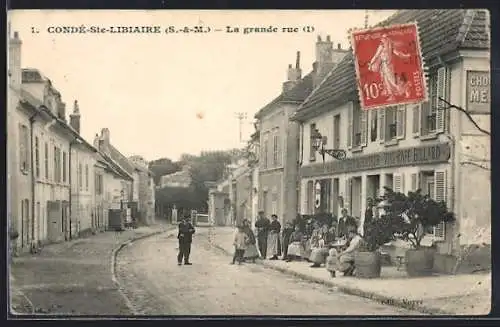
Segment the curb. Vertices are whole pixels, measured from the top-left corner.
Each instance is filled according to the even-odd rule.
[[[336,283],[302,273],[296,272],[289,269],[275,266],[264,261],[256,261],[256,263],[268,268],[312,282],[332,287],[345,294],[356,296],[369,299],[378,302],[382,304],[420,312],[421,313],[432,315],[454,315],[457,313],[449,312],[420,304],[420,301],[416,300],[412,300],[400,299],[382,295],[372,292],[366,291],[353,287],[340,286]],[[228,255],[233,255],[231,253],[219,245],[211,243],[213,246]]]
[[[176,226],[172,226],[163,230],[157,231],[150,233],[134,237],[121,243],[113,249],[111,257],[111,276],[112,280],[116,287],[118,291],[124,300],[126,305],[130,310],[132,315],[138,315],[139,313],[126,295],[125,296],[124,290],[121,286],[116,277],[116,261],[118,253],[126,246],[130,245],[134,242],[147,238],[161,234],[170,232],[176,228]],[[175,234],[171,234],[166,237],[171,237]]]

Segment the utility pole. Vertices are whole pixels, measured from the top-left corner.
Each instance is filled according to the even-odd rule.
[[[236,112],[234,113],[236,118],[239,122],[239,139],[241,143],[242,141],[242,131],[243,121],[247,119],[247,113],[245,112]]]

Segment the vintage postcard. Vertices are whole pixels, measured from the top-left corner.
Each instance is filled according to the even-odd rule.
[[[8,12],[7,197],[10,319],[69,318],[76,316],[103,317],[255,315],[292,316],[407,315],[487,315],[491,310],[490,13],[482,9],[352,10],[293,11],[265,10],[175,11],[14,10]]]

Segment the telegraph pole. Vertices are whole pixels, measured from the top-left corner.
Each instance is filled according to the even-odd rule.
[[[241,143],[242,141],[242,131],[243,121],[247,119],[247,113],[245,112],[235,112],[235,118],[238,119],[239,123],[239,139]]]

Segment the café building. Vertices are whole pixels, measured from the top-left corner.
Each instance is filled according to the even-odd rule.
[[[328,212],[339,216],[342,208],[346,208],[352,216],[359,217],[362,224],[369,197],[374,198],[382,194],[385,186],[404,193],[420,189],[438,201],[443,200],[458,218],[454,223],[441,224],[427,231],[423,244],[436,244],[439,254],[443,254],[443,270],[451,269],[446,258],[457,258],[466,246],[491,243],[490,146],[489,126],[490,114],[489,32],[488,13],[481,10],[458,10],[401,10],[379,25],[390,25],[416,21],[419,27],[422,53],[426,68],[429,99],[426,103],[363,111],[360,107],[352,52],[347,55],[300,107],[292,119],[300,124],[300,213],[305,214]],[[318,134],[322,136],[325,149],[341,149],[347,152],[345,160],[338,160],[328,154],[320,155],[314,141]],[[446,106],[438,97],[468,112],[470,117],[459,110]]]

